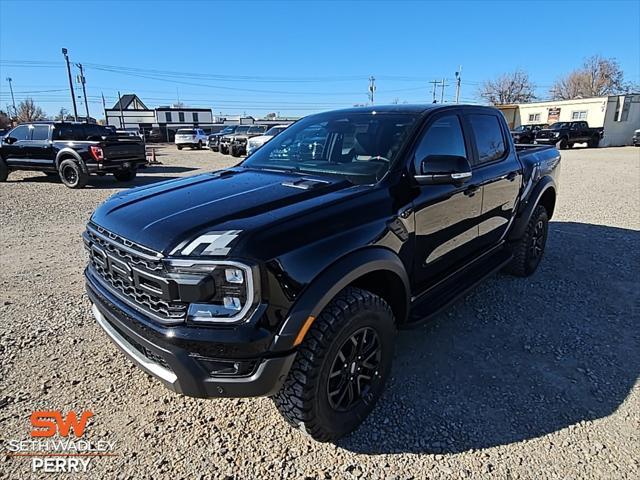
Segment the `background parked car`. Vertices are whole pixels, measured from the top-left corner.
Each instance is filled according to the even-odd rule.
[[[203,130],[198,128],[187,128],[183,129],[179,129],[176,133],[175,140],[176,145],[179,151],[184,147],[188,146],[192,148],[196,148],[200,149],[206,144],[208,139],[207,136]]]
[[[246,151],[247,155],[249,155],[258,148],[263,145],[270,140],[276,135],[286,129],[289,125],[277,125],[270,128],[264,135],[260,135],[250,138],[247,143]]]
[[[230,147],[232,140],[233,136],[237,134],[239,135],[243,135],[247,133],[251,125],[238,125],[232,133],[221,136],[219,143],[219,149],[220,153],[227,154],[230,152]]]
[[[247,155],[247,145],[249,138],[263,135],[266,131],[266,126],[262,125],[252,125],[247,131],[246,133],[240,134],[236,133],[232,135],[232,138],[230,146],[230,154],[233,156]]]
[[[513,130],[512,129],[511,133],[514,143],[521,144],[531,144],[534,142],[536,134],[539,130],[544,129],[550,126],[547,124],[530,124],[528,125],[521,125]]]
[[[228,125],[219,132],[209,135],[208,140],[207,146],[213,151],[218,151],[219,147],[220,139],[225,135],[231,134],[235,132],[239,125]]]
[[[597,147],[602,136],[603,132],[603,128],[590,128],[586,121],[572,121],[570,122],[559,122],[555,123],[546,129],[542,129],[536,133],[535,143],[542,144],[558,144],[560,149],[564,149],[572,147],[575,143],[588,143],[588,147]]]
[[[635,130],[634,135],[632,141],[634,146],[640,146],[640,129],[636,129],[638,130]]]

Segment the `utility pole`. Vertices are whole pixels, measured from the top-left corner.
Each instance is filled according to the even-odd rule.
[[[120,91],[118,91],[118,95],[119,101],[118,103],[120,111],[120,120],[121,126],[120,128],[124,130],[125,129],[125,125],[123,111]],[[167,135],[168,133],[168,128],[167,130]]]
[[[436,85],[440,83],[438,80],[433,80],[428,83],[431,83],[433,87],[432,90],[432,103],[437,103],[436,98]]]
[[[441,82],[441,98],[440,103],[444,103],[444,95],[445,87],[450,85],[446,84],[445,83],[445,78],[443,78]]]
[[[14,95],[12,87],[12,79],[11,77],[7,77],[6,80],[8,81],[10,89],[13,107],[14,113],[14,118],[17,117],[17,110],[15,102]]]
[[[374,94],[376,90],[375,82],[375,78],[371,75],[369,78],[369,85],[368,89],[369,93],[368,94],[369,100],[372,106],[374,103]]]
[[[78,118],[76,101],[73,87],[73,83],[72,79],[69,59],[68,55],[68,51],[66,48],[62,48],[62,52],[65,58],[67,68],[69,84],[71,97],[73,106],[74,114],[74,119],[76,122]]]
[[[86,122],[89,123],[89,119],[90,117],[87,99],[85,84],[86,84],[86,80],[84,76],[82,64],[78,63],[79,64],[76,64],[80,71],[80,74],[79,79],[82,85],[85,106],[86,112]]]
[[[456,90],[455,101],[457,105],[459,102],[460,93],[461,85],[461,80],[462,66],[459,66],[459,68],[457,72],[455,72],[456,80]]]

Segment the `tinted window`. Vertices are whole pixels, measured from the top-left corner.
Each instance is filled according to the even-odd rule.
[[[437,119],[434,123],[431,124],[423,136],[416,150],[415,158],[416,166],[416,172],[420,172],[420,164],[428,155],[444,155],[467,156],[464,142],[464,138],[460,122],[456,115],[448,115]]]
[[[185,121],[185,117],[184,112],[180,112],[178,113],[179,117],[179,122],[183,122]]]
[[[10,132],[8,136],[15,138],[17,141],[30,139],[31,132],[28,126],[24,125],[17,127],[13,130]]]
[[[506,150],[499,119],[495,115],[473,114],[468,117],[471,123],[478,152],[478,164],[488,163],[499,159],[504,155]]]
[[[83,125],[71,124],[61,124],[55,128],[53,139],[57,140],[61,140],[80,141],[85,139],[85,133]]]
[[[177,132],[177,134],[184,135],[195,135],[196,133],[197,132],[193,129],[179,129]]]
[[[33,128],[32,136],[32,140],[48,140],[49,136],[49,125],[35,125]]]
[[[256,126],[257,127],[250,127],[248,133],[263,133],[265,128]]]
[[[172,121],[172,117],[171,112],[165,112],[165,118],[166,122],[170,122]]]
[[[197,112],[193,112],[192,114],[193,118],[193,122],[198,122],[199,120],[198,114]]]

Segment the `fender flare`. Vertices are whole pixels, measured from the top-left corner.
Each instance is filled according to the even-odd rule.
[[[80,165],[82,169],[86,174],[87,168],[85,163],[79,154],[74,150],[70,148],[63,148],[56,154],[55,165],[57,171],[61,162],[64,157],[72,157],[77,160]]]
[[[359,278],[369,273],[377,271],[387,271],[397,275],[404,285],[406,306],[405,311],[408,312],[410,299],[410,285],[408,275],[403,263],[395,253],[385,248],[377,247],[369,247],[347,254],[319,273],[292,306],[272,345],[272,350],[289,350],[295,347],[295,340],[307,321],[310,317],[317,318],[326,305],[342,290]],[[405,319],[396,319],[401,323]]]
[[[515,220],[511,231],[508,236],[508,240],[512,241],[520,239],[524,234],[527,226],[530,220],[534,210],[547,190],[552,189],[556,192],[556,186],[554,181],[550,176],[546,176],[541,178],[530,194],[526,204]]]

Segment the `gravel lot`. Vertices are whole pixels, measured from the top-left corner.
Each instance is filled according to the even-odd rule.
[[[118,184],[110,177],[94,177],[86,189],[74,192],[38,173],[14,173],[0,188],[0,355],[0,435],[2,439],[29,439],[31,411],[39,409],[94,411],[85,437],[115,441],[117,456],[94,459],[86,478],[487,478],[638,479],[640,468],[640,232],[640,148],[589,149],[563,151],[561,195],[551,227],[546,256],[538,272],[528,280],[496,275],[424,327],[400,334],[392,378],[375,412],[356,433],[336,445],[316,443],[286,426],[269,399],[199,400],[175,395],[127,361],[94,322],[84,290],[82,274],[85,258],[80,235],[93,209],[111,194],[132,184]],[[236,159],[207,151],[178,151],[170,147],[159,150],[161,165],[142,172],[134,184],[144,184],[231,165]],[[29,478],[30,460],[6,456],[4,446],[0,447],[0,478]],[[67,478],[81,475],[58,474],[46,478]]]

